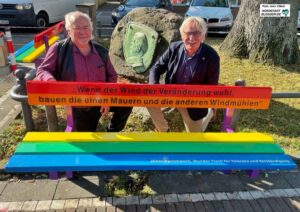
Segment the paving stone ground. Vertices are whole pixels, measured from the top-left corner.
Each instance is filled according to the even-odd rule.
[[[195,211],[224,211],[228,212],[237,211],[284,211],[288,212],[291,211],[300,211],[300,197],[293,197],[291,198],[273,198],[250,200],[234,200],[212,201],[186,202],[167,203],[146,205],[123,205],[93,206],[89,207],[74,205],[70,209],[65,209],[63,202],[46,201],[34,202],[27,202],[22,205],[18,202],[11,203],[6,206],[8,211],[34,211],[34,207],[36,211],[105,211],[111,211],[116,212],[125,211],[132,212],[145,211],[149,212],[164,211],[197,212]]]
[[[182,172],[169,171],[167,172],[144,172],[148,177],[148,184],[157,194],[148,197],[143,196],[109,197],[104,191],[104,179],[115,174],[113,172],[98,172],[77,174],[77,178],[73,180],[68,180],[64,178],[56,180],[44,179],[36,179],[27,175],[22,177],[21,175],[13,179],[0,181],[0,211],[102,211],[214,211],[300,211],[300,189],[299,185],[300,177],[300,169],[290,171],[280,171],[262,172],[259,177],[255,179],[251,179],[243,172],[236,172],[226,175],[221,172],[204,171]],[[124,176],[129,172],[115,172]]]

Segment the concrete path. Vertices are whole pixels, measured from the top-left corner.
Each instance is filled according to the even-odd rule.
[[[0,68],[0,132],[2,132],[15,118],[21,111],[21,105],[16,102],[10,98],[10,93],[11,89],[16,83],[15,77],[13,75],[9,70],[9,66],[5,66]]]
[[[0,67],[0,133],[8,127],[21,112],[21,104],[15,100],[11,99],[10,94],[11,91],[13,86],[16,85],[16,79],[14,75],[10,71],[9,65],[4,67]],[[28,72],[32,67],[33,69],[33,64],[28,63],[30,64],[18,64],[18,68],[22,68],[25,72]]]

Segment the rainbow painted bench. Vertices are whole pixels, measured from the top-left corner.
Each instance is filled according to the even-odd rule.
[[[16,61],[19,62],[29,63],[33,62],[46,51],[48,50],[49,46],[53,45],[55,42],[59,40],[59,36],[58,35],[63,32],[64,28],[64,21],[61,21],[53,26],[39,33],[34,36],[34,40],[29,42],[23,46],[15,52]]]
[[[296,165],[293,161],[270,136],[260,133],[159,133],[152,132],[118,133],[41,132],[29,132],[18,146],[15,152],[6,165],[6,172],[50,172],[50,178],[57,178],[59,172],[66,172],[69,179],[74,171],[140,170],[248,170],[251,177],[257,177],[259,170],[295,169]],[[192,105],[196,107],[202,107],[252,109],[267,109],[271,98],[271,89],[264,87],[210,86],[176,85],[150,85],[103,83],[45,82],[32,81],[27,83],[28,98],[29,104],[81,106],[94,105],[164,107],[186,107]]]
[[[296,166],[292,159],[290,158],[270,136],[260,133],[153,133],[148,132],[142,133],[92,133],[86,132],[82,133],[78,132],[67,133],[61,132],[29,132],[18,146],[14,154],[10,159],[6,167],[6,171],[11,172],[50,172],[50,178],[58,178],[58,172],[66,172],[70,179],[73,171],[85,171],[138,170],[246,170],[250,172],[250,176],[254,177],[258,175],[258,170],[294,169]]]

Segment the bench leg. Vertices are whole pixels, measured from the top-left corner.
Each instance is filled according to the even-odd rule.
[[[250,178],[253,179],[257,178],[259,174],[259,170],[248,170],[247,173]],[[232,172],[232,170],[223,170],[223,172],[226,176],[226,174],[231,174]]]
[[[233,172],[230,170],[223,170],[223,172],[225,175],[230,174]]]
[[[55,180],[59,179],[59,173],[57,172],[49,172],[49,179]]]
[[[49,172],[49,179],[56,180],[60,178],[60,176],[59,172]],[[73,172],[71,171],[66,171],[66,178],[68,179],[72,179],[73,177]]]
[[[66,171],[66,178],[68,179],[72,179],[73,177],[73,172],[71,171]]]
[[[72,114],[72,107],[66,107],[67,121],[67,128],[66,126],[65,132],[72,132],[74,127],[73,119]]]
[[[232,118],[234,110],[235,109],[232,109],[226,108],[225,114],[222,127],[222,131],[225,132],[231,133],[235,131],[231,128],[231,126]]]
[[[257,178],[259,174],[259,170],[251,170],[247,171],[248,175],[251,179],[253,179]]]

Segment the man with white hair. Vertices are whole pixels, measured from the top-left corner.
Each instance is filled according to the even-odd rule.
[[[180,27],[181,41],[171,43],[169,47],[150,70],[149,83],[152,84],[159,84],[160,76],[166,72],[165,77],[165,84],[181,84],[204,85],[217,85],[219,78],[220,60],[219,56],[215,50],[204,42],[207,30],[207,26],[204,20],[198,17],[187,17]],[[213,109],[209,108],[177,108],[183,120],[187,132],[201,132],[205,131],[207,126],[213,115]],[[160,108],[147,108],[150,114],[153,122],[157,130],[161,132],[169,131],[168,124]]]
[[[67,13],[65,19],[65,27],[68,34],[68,38],[50,47],[43,62],[37,69],[36,78],[42,81],[67,81],[90,82],[117,82],[117,74],[110,61],[107,49],[91,41],[92,37],[93,26],[90,18],[88,15],[78,11]],[[75,131],[96,131],[99,120],[102,115],[106,116],[110,112],[114,112],[110,125],[106,130],[112,132],[122,131],[131,112],[132,108],[128,107],[117,107],[99,106],[97,107],[72,107],[72,112]]]

